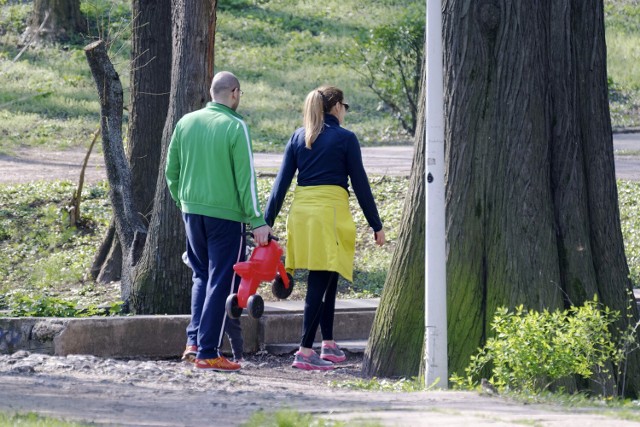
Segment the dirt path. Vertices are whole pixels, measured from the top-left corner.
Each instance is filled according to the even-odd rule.
[[[15,156],[0,155],[0,183],[22,183],[40,180],[67,179],[73,182],[78,182],[80,170],[86,153],[84,148],[75,148],[65,151],[57,151],[53,152],[36,149],[25,149],[17,152]],[[362,149],[363,160],[367,171],[370,175],[380,175],[409,176],[411,167],[413,152],[413,146],[386,146],[384,147],[366,147]],[[628,133],[624,134],[614,134],[614,147],[617,179],[640,180],[640,133]],[[105,179],[106,175],[102,153],[94,152],[90,157],[85,177],[85,182],[92,183]],[[255,153],[255,163],[257,170],[265,172],[276,172],[281,162],[282,154]]]
[[[10,356],[0,356],[0,410],[21,413],[32,411],[49,416],[104,425],[133,426],[235,426],[247,421],[254,412],[290,409],[344,422],[350,426],[359,424],[355,420],[379,423],[386,426],[495,426],[528,425],[565,427],[608,426],[624,427],[638,424],[618,418],[614,409],[606,416],[598,413],[598,408],[573,409],[544,405],[524,405],[499,397],[483,396],[476,392],[433,391],[429,392],[382,392],[355,390],[334,386],[359,378],[360,358],[352,356],[343,367],[327,373],[297,371],[289,366],[291,358],[257,354],[249,357],[251,365],[236,373],[196,372],[188,365],[175,361],[128,361],[79,356],[56,357],[23,353]]]
[[[45,151],[37,149],[24,149],[17,152],[15,156],[0,155],[0,183],[23,183],[41,180],[62,179],[77,182],[86,153],[85,149],[76,148],[64,151]],[[406,146],[396,146],[394,147],[376,147],[363,149],[363,158],[369,174],[409,175],[414,147]],[[91,154],[85,176],[85,182],[92,183],[105,179],[106,175],[103,156],[98,151]],[[255,164],[258,171],[276,173],[281,162],[282,154],[255,153]]]

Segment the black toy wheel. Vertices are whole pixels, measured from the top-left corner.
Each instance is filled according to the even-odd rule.
[[[237,294],[230,294],[227,299],[225,306],[227,314],[231,318],[236,319],[240,317],[243,309],[239,306],[238,301]]]
[[[291,274],[287,273],[287,276],[289,280],[289,287],[286,289],[284,283],[280,274],[277,274],[275,279],[272,284],[272,292],[275,297],[279,299],[284,299],[288,298],[291,294],[293,290],[294,282],[293,278]]]
[[[250,317],[257,319],[261,317],[264,311],[264,302],[261,296],[257,294],[251,295],[248,300],[247,307]]]

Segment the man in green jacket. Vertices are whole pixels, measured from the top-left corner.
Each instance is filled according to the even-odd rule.
[[[242,93],[238,79],[230,72],[220,72],[214,76],[211,87],[212,100],[202,109],[185,115],[176,125],[168,151],[165,173],[169,191],[182,212],[187,238],[187,256],[193,270],[193,282],[191,304],[191,321],[187,329],[187,346],[182,358],[195,357],[195,368],[223,371],[240,370],[240,364],[228,360],[219,353],[226,321],[225,302],[229,294],[236,292],[240,279],[233,270],[233,265],[245,259],[245,238],[246,224],[251,225],[256,245],[266,245],[271,229],[265,222],[259,205],[251,141],[247,125],[236,111]]]

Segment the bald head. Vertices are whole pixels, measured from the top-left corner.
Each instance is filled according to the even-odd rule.
[[[235,88],[239,88],[240,86],[239,81],[236,76],[229,72],[223,71],[216,74],[213,78],[210,91],[211,95],[214,100],[218,97],[226,97],[228,93]]]

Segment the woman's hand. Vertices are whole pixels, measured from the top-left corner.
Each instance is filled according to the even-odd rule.
[[[374,233],[374,239],[377,245],[380,246],[384,245],[385,241],[386,243],[385,237],[385,233],[383,229],[380,230]]]

